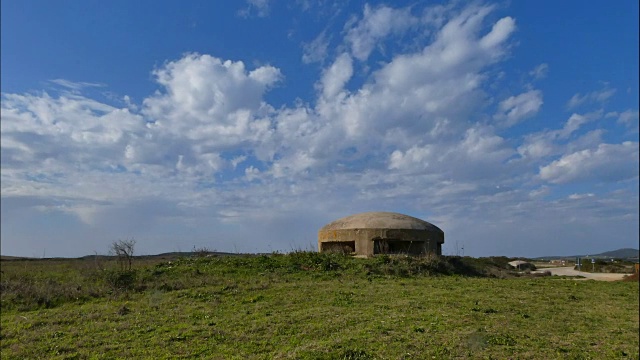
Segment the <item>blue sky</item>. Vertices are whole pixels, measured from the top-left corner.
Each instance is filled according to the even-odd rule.
[[[135,237],[138,253],[150,254],[204,247],[221,251],[259,252],[314,248],[319,227],[337,218],[361,211],[398,211],[432,222],[445,230],[444,253],[454,254],[464,247],[466,256],[535,256],[599,252],[624,247],[638,247],[638,3],[633,1],[375,2],[315,1],[86,1],[78,2],[7,0],[1,4],[1,127],[1,254],[31,256],[76,256],[106,252],[112,240]]]

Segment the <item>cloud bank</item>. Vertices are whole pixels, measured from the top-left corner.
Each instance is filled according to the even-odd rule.
[[[621,228],[613,242],[621,246],[638,235],[638,141],[604,142],[601,113],[573,113],[561,128],[517,134],[509,129],[535,119],[545,104],[543,90],[528,88],[496,98],[488,89],[495,85],[491,75],[510,53],[518,22],[510,16],[495,19],[493,6],[435,6],[416,12],[409,8],[367,7],[345,25],[340,51],[331,59],[323,33],[305,51],[302,62],[311,63],[330,57],[315,84],[316,98],[278,107],[265,100],[270,90],[281,85],[288,75],[275,65],[247,66],[243,61],[190,52],[151,71],[159,89],[136,105],[123,96],[124,107],[93,99],[82,93],[84,87],[96,84],[51,80],[64,88],[52,93],[2,94],[2,222],[13,226],[3,230],[3,248],[25,252],[35,238],[45,236],[57,248],[78,256],[105,248],[104,243],[119,237],[137,236],[144,252],[184,250],[200,243],[224,251],[267,251],[306,248],[315,242],[315,232],[323,223],[356,211],[383,210],[406,212],[432,221],[446,230],[445,250],[462,243],[470,255],[517,254],[540,255],[538,248],[550,248],[560,238],[580,239],[582,247],[596,247],[610,225]],[[566,105],[573,110],[587,102],[603,103],[616,93],[607,87],[601,91],[573,95]],[[613,113],[622,129],[637,121],[637,108]],[[51,220],[72,231],[73,237],[29,227],[35,222],[52,229]],[[404,49],[393,49],[394,39],[415,34],[421,43]],[[536,80],[546,77],[548,66],[542,63],[530,73]],[[574,184],[592,184],[587,195],[575,192]],[[249,2],[266,17],[267,2]],[[354,81],[355,74],[364,74],[364,81]]]

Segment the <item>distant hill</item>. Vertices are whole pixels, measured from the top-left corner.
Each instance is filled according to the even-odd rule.
[[[603,252],[598,254],[566,255],[568,256],[543,256],[534,259],[562,259],[579,257],[600,258],[631,259],[637,259],[640,253],[640,249],[626,248]]]
[[[196,254],[193,252],[171,252],[163,253],[155,255],[135,255],[134,258],[137,259],[148,259],[152,258],[167,259],[176,259],[184,257],[191,257],[199,255],[206,256],[225,256],[244,255],[242,254],[209,251],[211,252],[205,252],[201,254]],[[81,259],[92,259],[96,257],[99,259],[105,259],[116,258],[112,255],[88,255],[80,258]]]
[[[624,248],[620,249],[606,252],[604,252],[593,256],[601,257],[620,258],[638,258],[640,251],[640,250],[631,248]]]
[[[609,258],[622,259],[638,259],[640,254],[640,250],[631,248],[624,248],[597,254],[569,255],[561,256],[556,255],[552,256],[543,256],[530,259],[535,260],[539,260],[543,259],[547,260],[560,259],[569,259],[579,257],[600,258],[611,259]],[[151,258],[172,260],[184,257],[203,256],[251,256],[262,255],[260,254],[243,254],[239,253],[213,252],[206,252],[203,254],[196,254],[193,252],[171,252],[154,255],[135,255],[134,258],[139,259],[149,259]],[[0,260],[42,260],[43,258],[35,258],[1,255]],[[114,256],[108,255],[97,255],[88,255],[77,258],[78,259],[92,259],[96,258],[102,260],[114,258]],[[64,258],[44,258],[49,260],[62,259]]]
[[[260,254],[245,254],[209,251],[211,252],[197,253],[191,252],[171,252],[154,255],[135,255],[134,259],[160,259],[173,260],[185,257],[202,256],[235,256],[258,255]],[[70,259],[87,260],[91,260],[95,259],[100,260],[107,260],[117,258],[112,255],[95,255],[87,255],[76,258],[65,258],[61,257],[47,258],[42,258],[26,257],[14,256],[0,255],[0,260],[42,260]]]
[[[26,259],[28,258],[15,256],[0,255],[0,260],[19,260]]]

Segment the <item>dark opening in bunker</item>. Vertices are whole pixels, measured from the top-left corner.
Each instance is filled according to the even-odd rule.
[[[342,241],[338,242],[325,242],[321,244],[321,250],[324,252],[338,252],[343,253],[350,254],[355,252],[355,241]]]
[[[417,241],[406,241],[394,239],[373,239],[374,243],[374,254],[420,254],[423,250],[424,243]]]

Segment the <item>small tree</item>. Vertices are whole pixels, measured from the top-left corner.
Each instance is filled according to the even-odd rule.
[[[113,242],[110,249],[112,253],[116,256],[122,270],[131,270],[132,261],[136,242],[134,238],[124,240],[118,240]]]
[[[208,257],[211,252],[215,252],[215,250],[211,250],[205,246],[200,247],[196,248],[195,244],[192,250],[192,252],[193,256],[198,257]]]

